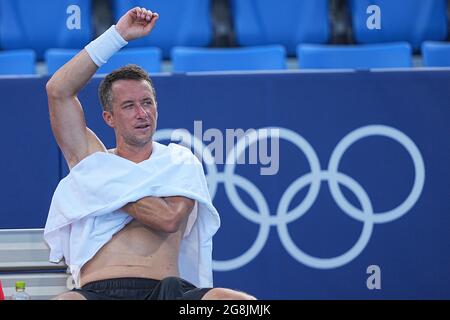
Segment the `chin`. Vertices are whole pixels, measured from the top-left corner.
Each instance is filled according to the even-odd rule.
[[[128,139],[126,139],[126,143],[129,145],[138,147],[142,147],[152,141],[152,136],[148,137],[131,137]]]
[[[145,145],[152,142],[152,137],[153,135],[143,138],[142,138],[135,140],[141,145]]]

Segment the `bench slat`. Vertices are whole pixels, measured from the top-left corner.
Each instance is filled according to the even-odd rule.
[[[63,261],[57,264],[49,262],[49,249],[43,238],[44,229],[0,229],[0,271],[41,270],[65,270],[67,267]]]

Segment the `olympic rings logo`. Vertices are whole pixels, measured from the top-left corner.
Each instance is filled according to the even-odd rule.
[[[390,222],[399,218],[407,213],[415,204],[421,195],[425,180],[425,168],[423,159],[419,150],[413,141],[402,132],[394,128],[382,125],[370,125],[356,129],[345,136],[337,145],[331,155],[327,170],[322,170],[317,154],[309,143],[300,135],[289,129],[277,127],[264,128],[256,130],[256,134],[247,136],[248,142],[242,137],[228,154],[224,172],[218,172],[212,155],[199,139],[191,135],[182,139],[192,139],[194,151],[202,150],[205,164],[206,174],[212,199],[214,198],[219,183],[223,183],[228,197],[235,210],[248,220],[260,226],[258,234],[254,242],[248,250],[235,258],[221,261],[213,260],[213,269],[217,271],[230,271],[241,267],[252,261],[262,250],[267,242],[271,226],[276,227],[281,242],[289,254],[299,262],[310,267],[320,269],[330,269],[342,266],[352,261],[363,251],[370,239],[374,225]],[[407,198],[399,206],[384,212],[374,212],[370,197],[359,183],[349,176],[339,171],[339,163],[346,150],[359,140],[370,136],[383,136],[395,140],[407,150],[413,162],[415,173],[414,183]],[[269,206],[262,192],[251,181],[235,173],[236,162],[235,153],[239,157],[249,146],[261,139],[266,139],[273,132],[279,133],[279,138],[286,140],[296,146],[305,155],[310,167],[310,172],[298,178],[290,184],[282,196],[276,210],[275,216],[270,214]],[[322,181],[327,181],[332,196],[339,208],[350,217],[363,223],[362,230],[359,238],[351,249],[339,256],[328,258],[320,258],[309,255],[300,249],[293,241],[288,230],[288,224],[306,214],[317,199]],[[355,207],[345,198],[339,186],[344,186],[353,192],[361,205],[361,209]],[[305,198],[299,205],[289,211],[290,204],[296,194],[306,186],[310,186]],[[251,196],[256,204],[257,212],[243,202],[238,193],[236,187],[241,188]],[[154,140],[170,140],[173,129],[164,129],[155,132]]]

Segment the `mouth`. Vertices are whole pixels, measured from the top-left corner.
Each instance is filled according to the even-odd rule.
[[[144,130],[150,128],[150,124],[140,124],[134,127],[136,129]]]

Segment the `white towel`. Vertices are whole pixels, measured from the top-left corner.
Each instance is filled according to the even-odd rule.
[[[183,196],[195,200],[198,205],[198,212],[190,215],[180,249],[179,264],[180,276],[199,287],[212,287],[212,238],[220,226],[220,218],[211,200],[202,165],[189,149],[172,143],[167,146],[153,141],[153,150],[150,158],[137,164],[116,155],[103,152],[97,152],[80,161],[58,185],[53,196],[44,232],[44,238],[50,248],[50,262],[59,262],[64,258],[69,267],[77,287],[80,285],[80,270],[94,255],[104,245],[133,218],[119,209],[129,202],[133,202],[147,196],[165,197],[170,196]]]

